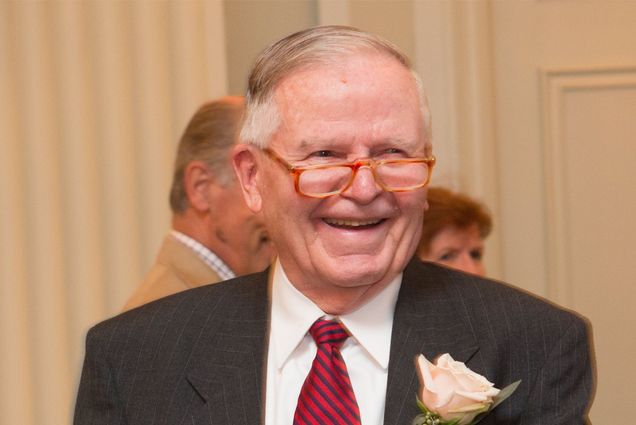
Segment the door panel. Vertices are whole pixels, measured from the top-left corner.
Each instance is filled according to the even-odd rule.
[[[503,270],[505,279],[580,312],[592,321],[598,371],[597,394],[590,418],[596,423],[623,422],[636,391],[628,384],[636,380],[636,370],[630,365],[636,355],[636,315],[631,304],[636,295],[636,272],[633,266],[636,236],[636,166],[636,2],[529,1],[525,2],[492,2],[492,13],[497,159],[498,164]]]

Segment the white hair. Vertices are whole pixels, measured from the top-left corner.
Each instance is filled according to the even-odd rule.
[[[393,58],[411,72],[418,93],[420,109],[424,125],[427,151],[430,151],[431,137],[431,119],[427,100],[421,80],[406,55],[390,42],[380,37],[351,27],[341,26],[320,26],[301,31],[288,36],[266,48],[258,57],[250,74],[247,93],[245,118],[240,135],[241,142],[252,144],[262,148],[266,147],[281,123],[280,112],[274,98],[274,92],[279,83],[293,72],[311,66],[330,65],[337,64],[341,58],[357,54],[371,52],[379,53]]]

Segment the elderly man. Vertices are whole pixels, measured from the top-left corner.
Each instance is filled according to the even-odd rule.
[[[593,384],[586,324],[576,316],[505,285],[412,259],[418,242],[433,161],[427,108],[418,79],[402,52],[378,37],[348,27],[318,27],[291,35],[265,50],[258,59],[249,80],[247,113],[241,136],[244,143],[234,148],[234,164],[250,209],[262,213],[280,257],[270,271],[178,294],[95,326],[87,336],[87,351],[75,418],[75,424],[365,424],[410,424],[417,414],[418,379],[414,359],[420,353],[431,359],[446,352],[500,387],[521,379],[517,392],[487,415],[481,424],[584,424]]]
[[[232,169],[230,158],[231,151],[235,144],[244,110],[244,97],[229,96],[202,105],[192,117],[181,138],[177,153],[170,197],[170,206],[173,213],[172,230],[165,238],[155,263],[144,280],[127,302],[124,309],[130,309],[165,296],[187,289],[232,278],[236,276],[264,270],[270,262],[273,249],[260,214],[254,214],[246,205]]]

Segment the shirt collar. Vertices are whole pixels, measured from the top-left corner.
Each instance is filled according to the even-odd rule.
[[[271,343],[275,345],[275,364],[278,369],[282,368],[293,352],[299,345],[310,327],[317,319],[326,315],[321,309],[308,298],[295,288],[286,275],[278,259],[274,266],[272,281]],[[339,316],[340,320],[355,339],[384,370],[388,369],[392,326],[395,306],[402,279],[401,272],[378,294],[354,312]]]
[[[358,309],[350,313],[340,316],[341,321],[360,344],[383,369],[388,369],[393,321],[395,307],[402,280],[402,273],[400,273],[378,294]]]
[[[178,241],[190,249],[223,280],[227,280],[236,277],[235,274],[224,261],[208,248],[196,240],[176,230],[172,230],[171,235]]]

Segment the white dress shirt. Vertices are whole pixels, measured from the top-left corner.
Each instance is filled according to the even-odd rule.
[[[316,344],[308,333],[309,328],[320,317],[329,317],[291,284],[278,260],[275,265],[271,283],[272,302],[271,323],[267,364],[265,425],[291,425],[302,385],[310,369],[317,350]],[[376,296],[356,311],[338,317],[352,336],[345,341],[340,350],[346,365],[360,411],[361,423],[365,425],[383,425],[383,420],[394,309],[402,279],[401,273]]]

